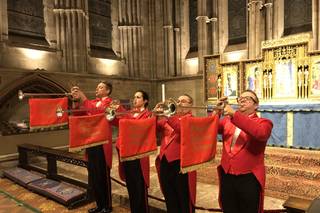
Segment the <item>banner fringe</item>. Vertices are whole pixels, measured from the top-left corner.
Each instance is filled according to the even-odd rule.
[[[129,161],[143,158],[144,157],[154,154],[158,153],[157,152],[157,148],[156,150],[154,150],[144,153],[133,156],[127,157],[120,157],[120,162]]]
[[[185,167],[181,168],[183,167],[180,168],[180,173],[184,174],[192,171],[206,167],[210,164],[214,162],[215,160],[214,156],[213,158],[208,161],[206,161],[206,162],[195,165]]]
[[[75,152],[80,151],[84,149],[100,145],[109,143],[109,140],[105,140],[107,141],[95,142],[97,143],[88,144],[77,147],[69,147],[69,152]]]
[[[52,124],[54,125],[42,126],[37,126],[31,127],[30,125],[29,129],[31,130],[35,130],[43,128],[48,128],[57,127],[64,126],[68,125],[68,122],[64,122],[66,123]]]

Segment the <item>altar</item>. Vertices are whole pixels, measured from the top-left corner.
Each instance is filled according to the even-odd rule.
[[[285,37],[275,40],[268,40],[262,42],[261,58],[246,60],[227,62],[223,62],[223,55],[213,55],[205,57],[204,89],[205,101],[209,103],[214,103],[219,97],[228,96],[229,103],[236,104],[236,98],[245,90],[249,89],[254,91],[260,99],[260,105],[258,112],[260,116],[271,119],[274,125],[271,137],[267,145],[297,148],[307,148],[320,149],[320,130],[318,130],[318,122],[320,122],[320,52],[310,52],[308,47],[312,36],[308,33],[294,35]]]

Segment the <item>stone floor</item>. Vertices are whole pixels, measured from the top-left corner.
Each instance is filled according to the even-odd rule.
[[[216,185],[201,182],[197,181],[197,197],[196,206],[202,207],[206,209],[211,208],[219,208],[218,203],[218,186]],[[149,195],[159,198],[164,199],[160,189],[159,184],[158,178],[154,164],[155,160],[155,154],[150,159],[150,166],[151,166]],[[116,202],[120,202],[123,206],[128,206],[128,194],[126,188],[117,183],[113,181],[112,184],[112,188],[113,198]],[[282,205],[285,201],[283,200],[265,196],[265,209],[271,210],[274,209],[283,209]],[[118,173],[118,158],[116,152],[114,152],[113,161],[113,165],[111,175],[114,179],[120,180]],[[86,170],[79,168],[68,168],[68,170],[72,169],[77,178],[84,180],[86,179]],[[149,202],[150,206],[164,210],[165,210],[165,204],[154,199],[149,198]],[[67,167],[60,166],[60,172],[67,173],[63,170]],[[206,212],[201,210],[196,211],[199,212]]]
[[[217,199],[218,193],[218,185],[205,183],[200,180],[197,184],[197,197],[196,206],[201,207],[206,209],[213,208],[219,208]],[[86,182],[87,172],[85,168],[74,166],[70,166],[64,163],[58,163],[58,172],[64,174],[68,174],[73,177]],[[129,205],[127,192],[126,188],[117,183],[112,181],[113,202],[118,204],[119,206],[128,207]],[[150,179],[151,181],[149,191],[149,195],[159,198],[163,198],[162,193],[161,193],[154,163],[155,155],[150,157],[151,170]],[[283,209],[282,205],[284,202],[284,200],[274,198],[265,196],[265,209],[271,210],[274,209]],[[149,204],[152,208],[152,212],[165,212],[165,205],[164,203],[151,198],[149,198]],[[112,177],[118,180],[120,180],[118,173],[118,158],[116,152],[114,152],[113,159],[113,166],[111,174]],[[206,212],[208,211],[202,210],[198,210],[195,212]],[[201,170],[206,170],[205,168]],[[1,171],[1,164],[0,169]]]

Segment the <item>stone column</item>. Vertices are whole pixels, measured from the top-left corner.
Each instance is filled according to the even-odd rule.
[[[0,42],[8,39],[8,27],[7,10],[7,1],[5,0],[0,0]]]
[[[313,50],[320,50],[320,5],[319,0],[313,0],[312,3],[312,23],[313,41]]]
[[[208,42],[207,27],[207,23],[208,17],[206,11],[206,0],[199,0],[197,1],[198,9],[198,15],[196,19],[197,20],[198,30],[198,62],[199,60],[198,69],[198,73],[203,73],[204,65],[204,55],[206,55],[208,53],[207,48]]]
[[[87,72],[87,64],[88,56],[87,52],[89,44],[88,33],[89,29],[88,22],[88,6],[86,0],[79,0],[69,1],[59,0],[55,0],[54,9],[53,9],[55,18],[57,38],[57,49],[61,52],[63,68],[65,72],[74,72],[83,73]]]
[[[179,0],[175,0],[175,18],[173,18],[174,22],[174,29],[175,55],[175,75],[180,76],[182,72],[181,69],[182,65],[181,56],[181,23],[180,19],[184,18],[181,15],[181,8],[182,2]]]
[[[120,33],[120,48],[121,52],[120,55],[128,67],[128,76],[133,77],[139,77],[145,70],[143,65],[145,60],[143,49],[144,35],[144,28],[142,24],[142,16],[143,1],[139,0],[118,0],[119,14],[119,22],[118,26]]]
[[[275,39],[278,39],[282,37],[284,30],[284,0],[274,0],[273,3],[273,37],[271,38]]]
[[[156,19],[156,5],[155,1],[158,1],[156,0],[152,0],[148,1],[148,9],[149,13],[148,16],[148,20],[149,26],[148,24],[149,34],[149,46],[147,54],[149,55],[149,61],[150,77],[152,78],[156,78],[157,76],[157,53],[156,55],[157,49],[157,42]]]
[[[175,76],[175,72],[174,67],[175,63],[174,48],[174,28],[173,24],[172,7],[172,0],[164,0],[163,3],[163,9],[164,15],[163,17],[164,21],[163,26],[164,46],[164,75],[167,76]]]
[[[262,1],[257,1],[253,0],[248,3],[249,16],[248,24],[249,28],[248,37],[248,45],[249,59],[254,59],[258,57],[259,57],[261,48],[261,15]]]
[[[272,2],[268,2],[264,4],[264,5],[266,9],[266,19],[265,24],[266,22],[266,29],[265,27],[266,32],[266,34],[265,32],[266,38],[264,39],[269,40],[271,40],[273,35],[273,4]]]
[[[212,46],[213,54],[218,54],[219,52],[219,32],[218,17],[219,15],[218,10],[218,0],[213,0],[213,9],[212,7],[213,13],[213,17],[210,19],[212,27]]]

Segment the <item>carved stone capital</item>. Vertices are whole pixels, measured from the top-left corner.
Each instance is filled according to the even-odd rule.
[[[197,16],[196,19],[198,22],[201,21],[207,21],[209,19],[208,16]]]
[[[173,25],[164,25],[163,28],[166,29],[172,29],[173,27]]]
[[[267,8],[272,8],[273,4],[274,3],[269,2],[271,3],[267,3],[263,5]]]

